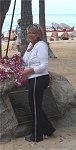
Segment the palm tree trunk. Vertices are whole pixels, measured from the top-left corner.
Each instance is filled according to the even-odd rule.
[[[48,46],[48,53],[49,57],[53,58],[57,58],[56,57],[53,53],[50,47],[48,42],[47,41],[46,32],[45,19],[45,0],[39,0],[39,24],[43,27],[44,33],[44,41],[47,42]]]
[[[45,19],[45,0],[39,0],[39,23],[42,27],[44,31],[44,41],[47,41],[46,34]]]
[[[27,47],[28,42],[27,41],[27,29],[28,25],[32,24],[33,23],[32,14],[32,0],[21,0],[21,17],[22,23],[21,28],[22,32],[21,41],[21,55],[23,56],[24,53]]]

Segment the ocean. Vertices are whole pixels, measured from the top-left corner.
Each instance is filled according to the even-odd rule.
[[[74,26],[75,31],[76,29],[76,14],[46,14],[45,17],[46,27],[49,26],[51,27],[52,26],[51,23],[54,22],[60,24],[60,23],[64,23],[72,27]],[[10,28],[11,21],[12,15],[13,14],[6,14],[6,17],[3,25],[2,32],[5,32],[9,30]],[[12,29],[15,29],[17,24],[17,20],[22,17],[21,16],[20,14],[15,14],[13,20]],[[33,23],[39,23],[39,18],[38,14],[33,14]]]

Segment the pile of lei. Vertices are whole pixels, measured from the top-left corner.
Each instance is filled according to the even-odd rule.
[[[10,58],[7,59],[5,58],[0,59],[0,82],[3,82],[5,79],[10,78],[11,74],[17,86],[22,86],[26,81],[27,80],[26,77],[22,77],[20,72],[24,70],[24,66],[21,64],[23,64],[22,59],[23,58],[19,55],[16,54],[14,55]]]

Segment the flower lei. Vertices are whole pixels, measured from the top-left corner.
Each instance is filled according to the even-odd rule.
[[[0,82],[2,82],[7,78],[8,78],[12,77],[14,80],[17,86],[22,86],[23,84],[24,83],[25,83],[27,79],[25,78],[27,77],[22,77],[20,72],[24,70],[24,68],[22,58],[20,55],[14,54],[16,55],[14,55],[10,58],[7,59],[5,58],[0,59]]]

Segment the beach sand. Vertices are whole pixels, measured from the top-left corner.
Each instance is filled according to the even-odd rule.
[[[30,145],[29,142],[25,141],[24,138],[25,137],[19,138],[18,138],[7,143],[3,144],[0,145],[0,150],[76,150],[76,127],[70,127],[66,128],[60,128],[56,130],[53,136],[48,139],[38,143],[34,145]],[[54,72],[63,76],[68,79],[68,80],[75,90],[76,90],[76,38],[72,39],[74,40],[62,41],[48,41],[53,52],[57,58],[49,58],[49,71]],[[17,50],[12,50],[14,49],[10,50],[9,49],[8,55],[10,58],[13,54],[17,53]],[[5,50],[2,50],[2,55],[5,56]]]
[[[75,40],[61,41],[50,42],[50,46],[53,52],[57,58],[56,60],[56,58],[51,60],[49,60],[49,69],[52,73],[53,72],[57,73],[63,76],[68,79],[68,80],[75,90],[76,90],[76,38],[73,39]]]

